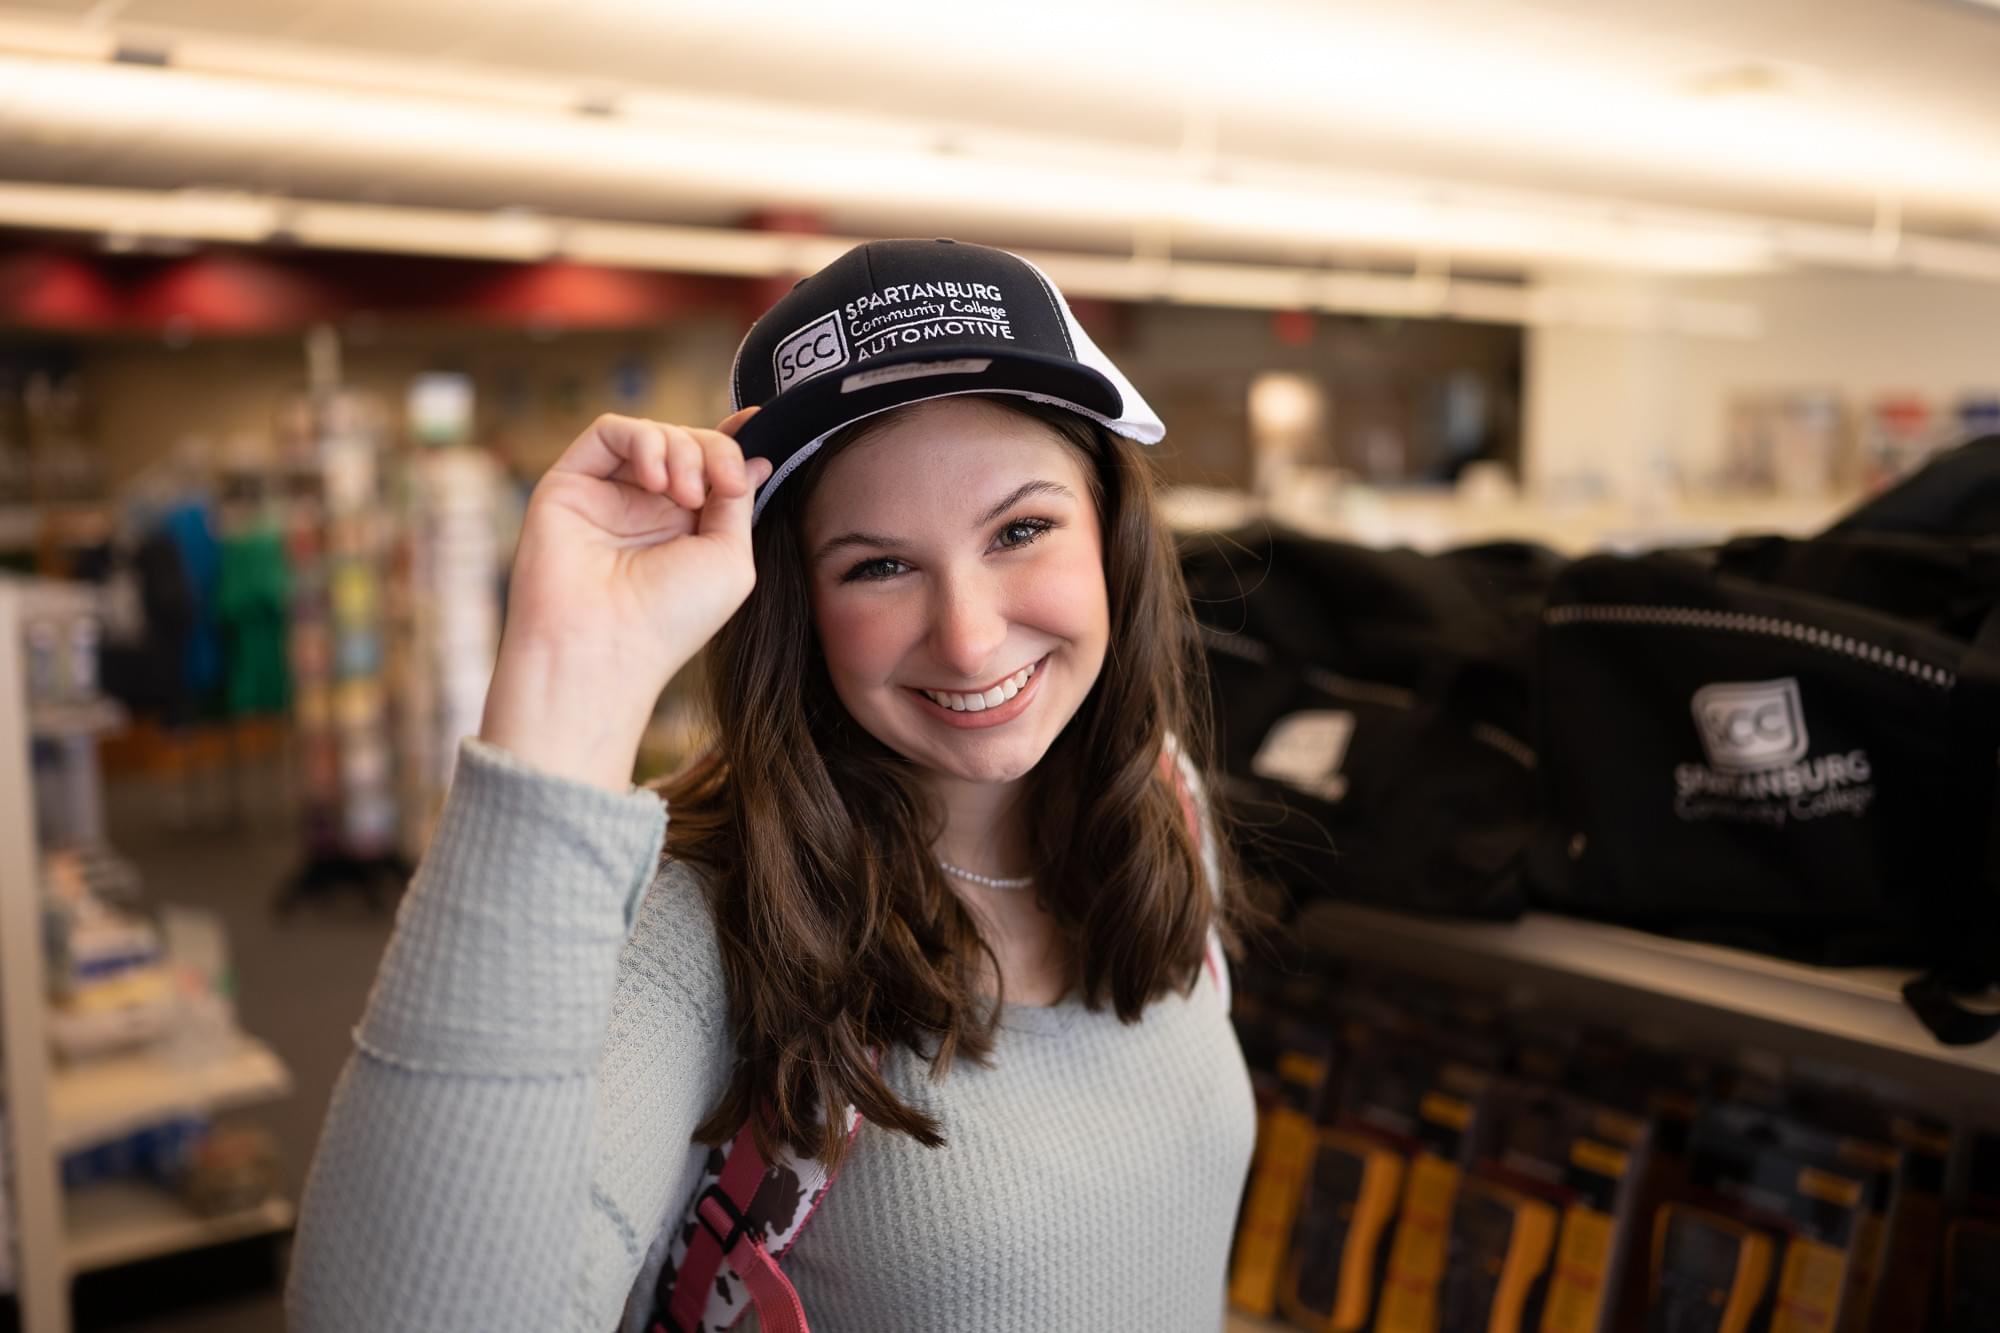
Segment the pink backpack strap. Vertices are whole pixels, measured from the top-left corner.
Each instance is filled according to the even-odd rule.
[[[649,1333],[719,1333],[733,1326],[753,1304],[767,1333],[808,1333],[801,1301],[778,1265],[831,1187],[835,1176],[820,1161],[781,1149],[775,1161],[768,1161],[758,1149],[753,1128],[747,1123],[730,1144],[711,1154],[692,1203],[671,1241],[655,1292]],[[851,1106],[846,1113],[849,1142],[859,1131],[861,1117]]]
[[[709,1293],[715,1288],[725,1263],[744,1283],[764,1325],[777,1333],[806,1333],[807,1327],[798,1297],[765,1248],[760,1229],[753,1229],[746,1216],[768,1169],[747,1122],[734,1142],[719,1179],[698,1196],[692,1213],[697,1226],[664,1305],[665,1318],[654,1326],[675,1333],[716,1333],[705,1324]]]
[[[1209,878],[1211,893],[1219,899],[1220,885],[1208,842],[1206,821],[1203,817],[1204,794],[1199,779],[1175,736],[1169,733],[1161,752],[1160,767],[1173,783],[1205,874]],[[1226,959],[1222,952],[1219,932],[1212,928],[1208,937],[1204,958],[1205,966],[1222,997],[1225,1008],[1229,1005],[1231,996]]]

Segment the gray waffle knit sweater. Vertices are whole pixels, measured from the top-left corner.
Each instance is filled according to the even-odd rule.
[[[669,1227],[680,1218],[699,1172],[690,1132],[721,1092],[731,1065],[721,964],[705,899],[687,866],[658,864],[667,815],[653,793],[613,795],[528,768],[496,748],[468,740],[434,841],[406,900],[333,1100],[302,1203],[287,1296],[292,1333],[470,1330],[599,1333],[642,1328]],[[864,1124],[847,1165],[784,1262],[815,1333],[1213,1331],[1221,1325],[1227,1251],[1255,1132],[1249,1080],[1218,989],[1205,974],[1190,996],[1159,1000],[1135,1026],[1075,1004],[1005,1007],[992,1068],[960,1064],[938,1085],[907,1050],[885,1060],[892,1086],[939,1118],[949,1146],[935,1151]]]

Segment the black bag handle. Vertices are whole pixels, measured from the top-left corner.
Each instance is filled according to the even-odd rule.
[[[1981,812],[1986,822],[1979,876],[1989,895],[1987,922],[2000,921],[2000,604],[1986,615],[1960,664],[1954,687],[1953,723],[1967,744],[1964,778],[1973,793],[1986,789],[1989,794]]]
[[[1906,983],[1902,989],[1902,997],[1925,1027],[1940,1043],[1950,1046],[1976,1045],[2000,1035],[2000,1011],[1988,1012],[1969,1009],[1960,1002],[1959,996],[1984,992],[1990,981],[1990,976],[1958,977],[1946,969],[1934,969]]]
[[[1976,805],[1969,799],[1967,810],[1985,823],[1966,891],[1977,896],[1962,920],[1942,922],[1940,935],[1955,951],[1954,959],[1908,982],[1901,991],[1906,1002],[1931,1034],[1945,1045],[1972,1045],[2000,1036],[2000,1013],[1967,1009],[1959,997],[1980,995],[2000,982],[2000,859],[2000,606],[1988,612],[1960,664],[1953,690],[1952,726],[1967,747],[1958,773],[1970,792],[1986,794]]]
[[[1873,532],[1906,533],[1946,538],[1986,536],[1996,531],[2000,510],[2000,434],[1975,438],[1936,454],[1916,471],[1854,509],[1826,529],[1829,534]]]

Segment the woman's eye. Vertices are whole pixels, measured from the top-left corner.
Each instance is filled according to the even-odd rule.
[[[841,581],[845,583],[860,581],[878,581],[893,576],[902,562],[890,558],[882,557],[860,562],[844,574]]]
[[[1030,544],[1055,526],[1051,521],[1037,517],[1010,521],[1000,531],[998,540],[1003,547],[1016,548]]]
[[[1002,550],[1018,549],[1033,543],[1057,525],[1054,521],[1041,518],[1023,518],[1006,523],[996,535],[995,544]],[[902,561],[889,557],[876,557],[859,562],[840,576],[841,583],[882,581],[895,577],[907,568]]]

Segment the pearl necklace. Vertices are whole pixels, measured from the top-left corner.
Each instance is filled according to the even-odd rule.
[[[937,864],[946,874],[956,878],[998,890],[1017,890],[1029,888],[1034,884],[1034,876],[1024,876],[1011,878],[986,876],[957,867],[938,858]]]

